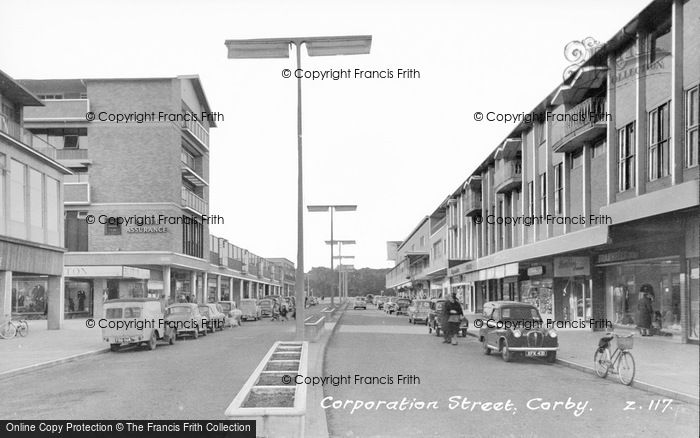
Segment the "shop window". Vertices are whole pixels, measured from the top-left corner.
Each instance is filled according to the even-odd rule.
[[[686,130],[686,166],[690,167],[696,166],[700,163],[698,158],[700,141],[699,134],[699,109],[700,105],[699,96],[699,87],[697,86],[686,92],[686,106],[685,110]]]
[[[13,277],[12,284],[12,314],[46,314],[47,308],[47,292],[48,282],[46,278],[38,277]]]
[[[672,46],[671,31],[670,33],[671,27],[667,25],[651,35],[650,42],[650,63],[658,61],[671,54]]]
[[[66,317],[71,317],[80,316],[78,317],[92,316],[93,300],[92,283],[88,281],[81,281],[67,280],[65,283],[65,307]]]
[[[665,103],[649,113],[649,133],[648,166],[648,177],[650,181],[669,175],[669,103]]]
[[[621,192],[628,190],[634,187],[634,169],[635,163],[634,159],[635,147],[635,121],[618,130],[618,191]]]

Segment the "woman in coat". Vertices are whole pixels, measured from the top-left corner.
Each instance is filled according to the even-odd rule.
[[[445,339],[442,343],[452,343],[452,345],[457,345],[457,339],[456,339],[460,324],[463,317],[463,311],[461,306],[457,299],[457,295],[453,293],[445,304],[443,310],[443,321],[446,323],[443,325],[445,332]]]
[[[636,322],[639,330],[642,336],[650,336],[654,312],[652,305],[653,288],[649,284],[645,284],[640,288],[640,292],[644,297],[638,302],[637,307]]]

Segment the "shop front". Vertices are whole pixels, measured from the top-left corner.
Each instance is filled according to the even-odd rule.
[[[27,276],[16,273],[12,278],[12,284],[11,311],[13,316],[18,316],[27,319],[36,319],[44,317],[47,313],[48,295],[47,297],[48,280],[48,276]]]
[[[558,321],[590,321],[592,317],[592,283],[590,273],[590,258],[586,256],[571,256],[567,257],[553,257],[553,294],[554,318]],[[583,326],[583,324],[576,324],[576,325]]]
[[[549,263],[533,263],[525,266],[525,279],[520,282],[520,301],[533,305],[538,308],[541,317],[545,320],[549,319],[553,320],[555,318],[554,313],[554,296],[553,292],[554,280],[552,274],[552,265]]]
[[[605,315],[617,327],[636,329],[640,319],[646,319],[637,307],[643,298],[640,289],[650,290],[652,335],[682,342],[698,342],[699,333],[700,257],[700,217],[679,214],[647,220],[613,229],[616,245],[598,254],[595,260],[597,268],[601,270],[604,276],[605,300]]]

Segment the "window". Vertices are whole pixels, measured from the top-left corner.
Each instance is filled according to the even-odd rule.
[[[7,207],[5,204],[5,195],[4,197],[5,189],[5,176],[7,172],[6,167],[6,156],[0,152],[0,234],[4,234],[5,211],[7,211]]]
[[[105,225],[104,230],[104,234],[107,235],[121,235],[121,224],[116,221],[108,221]]]
[[[77,135],[66,135],[64,138],[64,149],[78,149],[79,147],[79,136]]]
[[[26,172],[26,166],[18,161],[11,160],[10,173],[10,216],[11,222],[10,231],[10,235],[19,238],[26,238]]]
[[[528,199],[529,203],[528,208],[528,216],[534,216],[534,207],[535,203],[534,194],[534,183],[535,182],[531,181],[528,184]]]
[[[658,61],[671,54],[672,46],[670,26],[666,26],[651,35],[650,50],[650,63]]]
[[[554,168],[555,181],[554,202],[555,214],[563,214],[563,164],[559,162]]]
[[[634,187],[634,174],[635,128],[635,123],[633,122],[618,131],[618,191],[622,192]]]
[[[540,175],[540,215],[547,215],[547,176],[546,172]]]
[[[37,242],[44,242],[44,235],[43,221],[44,217],[43,204],[43,175],[39,172],[33,169],[29,169],[28,178],[29,206],[30,240]]]
[[[650,181],[669,175],[669,104],[665,103],[649,113],[649,122],[648,177]]]
[[[700,141],[698,131],[699,133],[699,109],[700,105],[699,98],[699,87],[697,86],[686,92],[686,112],[685,116],[686,124],[686,167],[698,166],[699,162],[698,156],[699,152],[699,145]]]
[[[543,123],[537,123],[537,121],[534,125],[535,143],[537,146],[545,141],[545,124]]]
[[[60,237],[59,233],[60,225],[60,218],[59,213],[62,209],[61,201],[59,196],[60,190],[59,181],[46,175],[45,179],[46,183],[46,226],[48,234],[47,244],[58,246],[60,243]]]
[[[38,94],[37,97],[42,100],[58,100],[63,99],[63,94],[59,94],[58,93],[54,94]]]

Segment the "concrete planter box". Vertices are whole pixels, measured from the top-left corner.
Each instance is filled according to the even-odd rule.
[[[225,415],[233,419],[252,419],[256,421],[257,436],[281,438],[289,437],[300,438],[304,436],[304,427],[306,411],[307,385],[296,385],[293,378],[297,375],[307,376],[308,364],[308,342],[284,342],[278,341],[271,348],[225,411]]]
[[[311,342],[317,342],[321,336],[327,319],[326,316],[312,316],[308,318],[304,321],[305,329],[305,339],[307,339]]]

